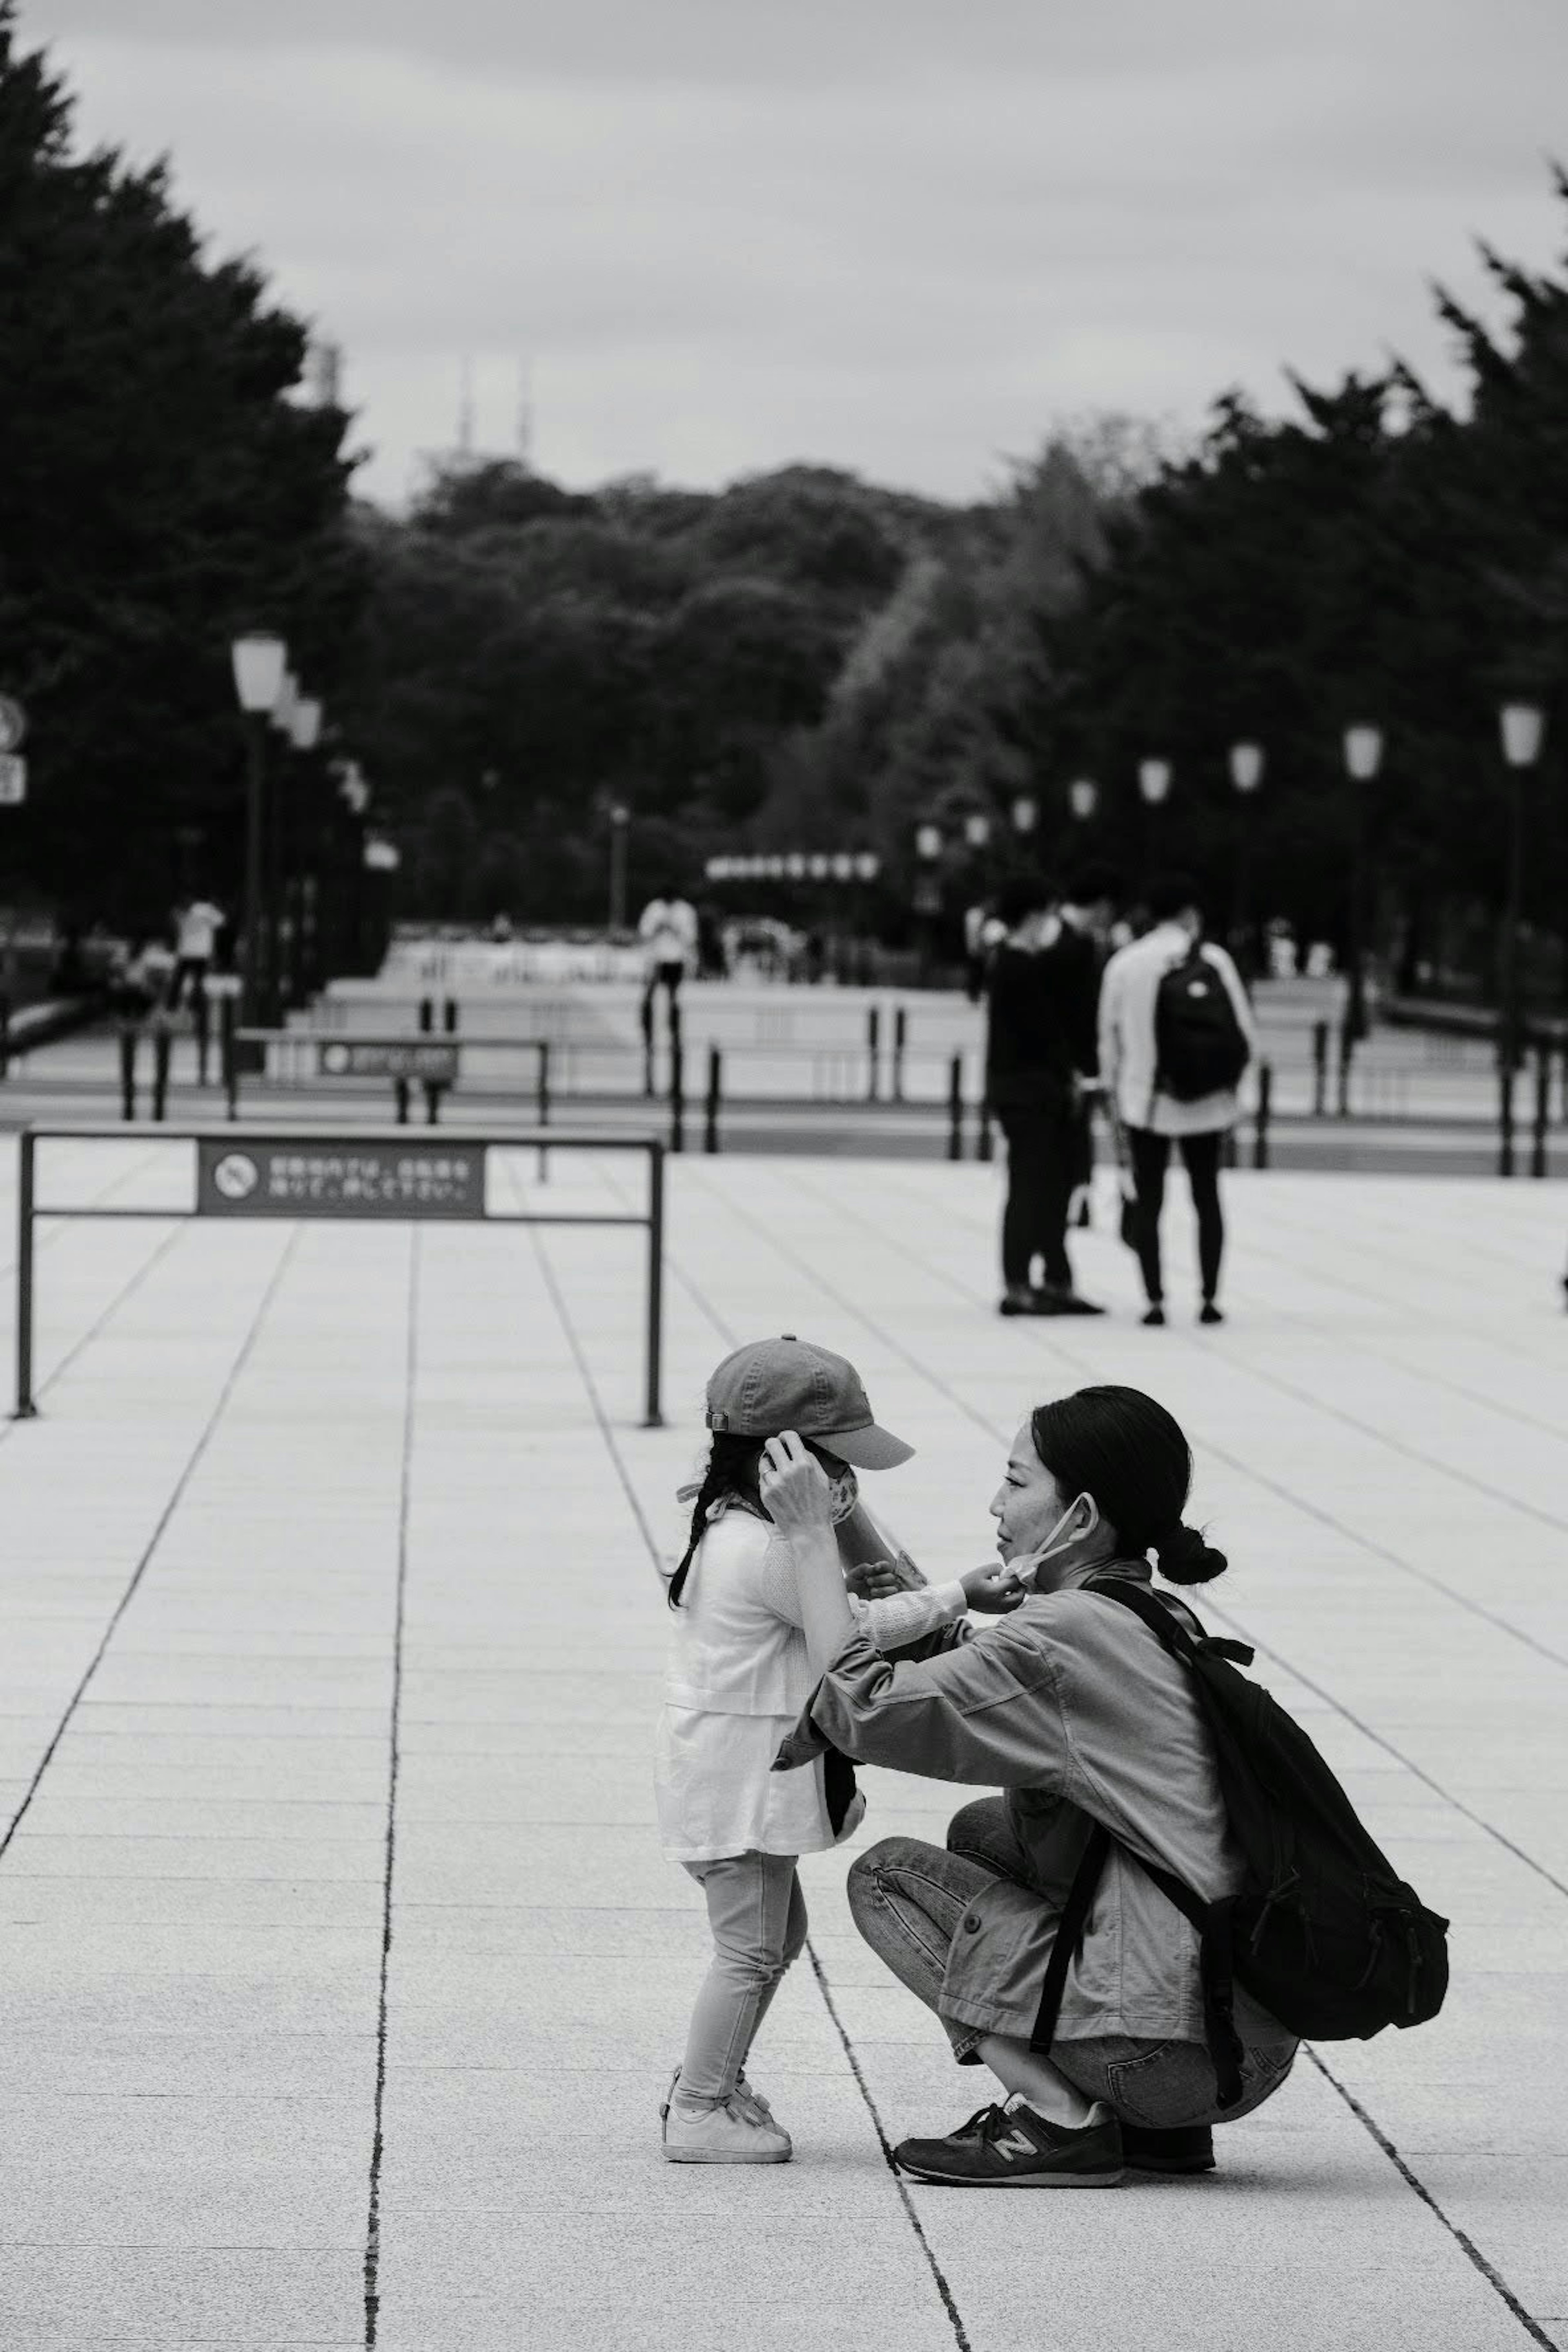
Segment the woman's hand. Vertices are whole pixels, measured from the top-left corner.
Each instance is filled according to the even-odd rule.
[[[869,1601],[890,1597],[905,1589],[896,1569],[885,1559],[858,1563],[846,1570],[845,1578],[847,1590],[858,1597]]]
[[[1021,1604],[1026,1595],[1025,1588],[1017,1582],[1015,1566],[997,1561],[967,1571],[960,1579],[970,1608],[981,1613],[993,1614],[1008,1613]]]
[[[783,1535],[832,1534],[831,1487],[828,1477],[795,1432],[787,1431],[768,1441],[763,1450],[759,1468],[759,1496],[772,1521]]]

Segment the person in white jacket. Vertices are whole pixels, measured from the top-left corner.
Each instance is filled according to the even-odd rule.
[[[1138,1255],[1148,1303],[1143,1323],[1158,1327],[1165,1322],[1160,1229],[1165,1177],[1173,1139],[1184,1157],[1196,1217],[1202,1301],[1199,1321],[1213,1325],[1224,1320],[1217,1300],[1226,1237],[1218,1180],[1224,1138],[1237,1118],[1239,1082],[1258,1047],[1250,1002],[1227,951],[1202,939],[1203,919],[1191,877],[1174,874],[1157,878],[1147,894],[1153,928],[1112,956],[1102,977],[1098,1020],[1100,1076],[1125,1138],[1137,1202]],[[1235,1058],[1228,1082],[1198,1094],[1163,1064],[1157,1017],[1163,981],[1195,955],[1213,973],[1234,1017]]]
[[[853,1834],[866,1812],[847,1760],[831,1753],[799,1773],[775,1774],[772,1763],[815,1685],[793,1554],[762,1504],[759,1481],[763,1447],[784,1429],[796,1431],[830,1477],[839,1551],[857,1624],[879,1649],[901,1648],[961,1619],[971,1607],[1001,1615],[1020,1601],[999,1562],[987,1563],[946,1585],[929,1589],[908,1555],[890,1546],[859,1503],[854,1471],[897,1467],[913,1450],[875,1423],[859,1376],[845,1359],[789,1336],[740,1348],[715,1370],[706,1391],[711,1449],[700,1484],[681,1493],[693,1505],[688,1549],[669,1582],[670,1649],[656,1752],[656,1803],[662,1850],[704,1888],[715,1956],[694,2005],[684,2056],[660,2109],[665,2160],[698,2163],[786,2162],[791,2138],[745,2078],[746,2055],[784,1975],[805,1944],[807,1918],[795,1864],[802,1853],[827,1850]],[[892,1549],[897,1566],[868,1558]]]

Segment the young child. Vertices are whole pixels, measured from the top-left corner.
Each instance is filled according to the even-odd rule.
[[[715,1955],[693,2011],[685,2053],[661,2109],[666,2160],[694,2163],[786,2162],[793,2143],[743,2074],[749,2050],[784,1972],[804,1946],[808,1920],[795,1867],[799,1854],[827,1849],[853,1834],[866,1805],[846,1760],[832,1754],[796,1772],[770,1769],[814,1686],[790,1546],[775,1535],[758,1495],[759,1457],[767,1439],[795,1429],[834,1482],[836,1524],[856,1622],[880,1649],[902,1647],[974,1607],[1001,1614],[1019,1599],[998,1563],[932,1590],[902,1551],[894,1565],[868,1559],[884,1541],[858,1498],[855,1471],[896,1467],[913,1449],[876,1425],[860,1378],[844,1359],[790,1336],[744,1346],[724,1360],[707,1385],[710,1455],[701,1483],[679,1496],[693,1503],[689,1543],[666,1596],[673,1612],[668,1669],[657,1746],[657,1812],[663,1850],[704,1887]],[[896,1584],[908,1588],[872,1601],[858,1596]]]

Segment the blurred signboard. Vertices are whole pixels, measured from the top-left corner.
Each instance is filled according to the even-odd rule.
[[[389,1040],[364,1040],[342,1042],[323,1041],[319,1047],[318,1068],[322,1076],[411,1078],[447,1086],[457,1082],[459,1049],[455,1044],[437,1041],[421,1043]]]
[[[198,1138],[196,1214],[246,1218],[310,1218],[483,1219],[486,1213],[486,1146],[414,1142],[371,1143],[353,1137],[229,1140]]]

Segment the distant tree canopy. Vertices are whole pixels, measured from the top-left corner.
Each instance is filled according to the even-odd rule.
[[[230,637],[248,626],[274,625],[286,634],[300,674],[332,695],[362,592],[360,557],[345,529],[349,474],[342,412],[292,403],[306,352],[306,328],[270,304],[260,272],[243,261],[209,262],[195,226],[172,205],[165,166],[133,172],[111,152],[73,155],[70,99],[41,55],[19,48],[13,0],[0,1],[0,688],[21,698],[30,716],[28,806],[5,813],[8,870],[78,913],[134,921],[162,917],[179,873],[175,848],[184,834],[184,877],[232,890],[240,854],[239,734],[229,662]]]

